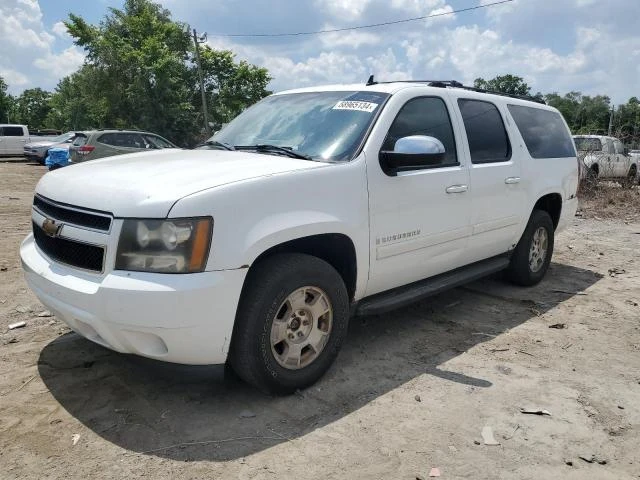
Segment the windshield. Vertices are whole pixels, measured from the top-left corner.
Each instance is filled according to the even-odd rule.
[[[578,151],[602,151],[602,144],[599,138],[594,138],[574,137],[575,144]]]
[[[318,92],[287,94],[270,96],[245,111],[210,139],[210,148],[216,148],[215,143],[236,147],[269,146],[281,147],[315,160],[328,161],[349,161],[356,153],[369,127],[389,95],[385,93],[344,91],[334,92]],[[260,149],[262,153],[283,154],[274,149]]]
[[[52,142],[57,143],[63,143],[72,138],[75,134],[75,132],[67,132],[52,139]]]

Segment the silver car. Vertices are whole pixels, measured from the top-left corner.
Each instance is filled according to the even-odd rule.
[[[83,132],[68,132],[53,138],[31,142],[24,145],[24,156],[33,161],[36,161],[43,164],[47,155],[48,150],[53,147],[64,148],[69,148],[69,147],[77,136]]]

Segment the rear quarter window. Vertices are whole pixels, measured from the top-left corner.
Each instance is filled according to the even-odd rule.
[[[573,141],[560,114],[556,112],[542,109],[518,105],[508,105],[509,110],[522,136],[532,158],[560,158],[575,157],[576,153]]]
[[[87,137],[84,135],[77,135],[73,142],[73,146],[81,146],[85,145],[87,141]]]

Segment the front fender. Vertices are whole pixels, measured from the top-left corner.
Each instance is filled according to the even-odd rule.
[[[246,242],[243,249],[244,257],[242,261],[243,265],[250,265],[264,252],[276,246],[289,241],[311,236],[330,233],[343,234],[352,239],[353,234],[348,227],[337,218],[324,212],[305,210],[299,210],[267,216],[252,227],[246,237]]]

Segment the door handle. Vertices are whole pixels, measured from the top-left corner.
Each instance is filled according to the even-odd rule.
[[[449,194],[454,193],[462,193],[468,191],[468,186],[466,185],[453,185],[448,187],[447,187],[445,191]]]
[[[509,177],[505,179],[505,184],[516,184],[520,183],[521,179],[520,177]]]

